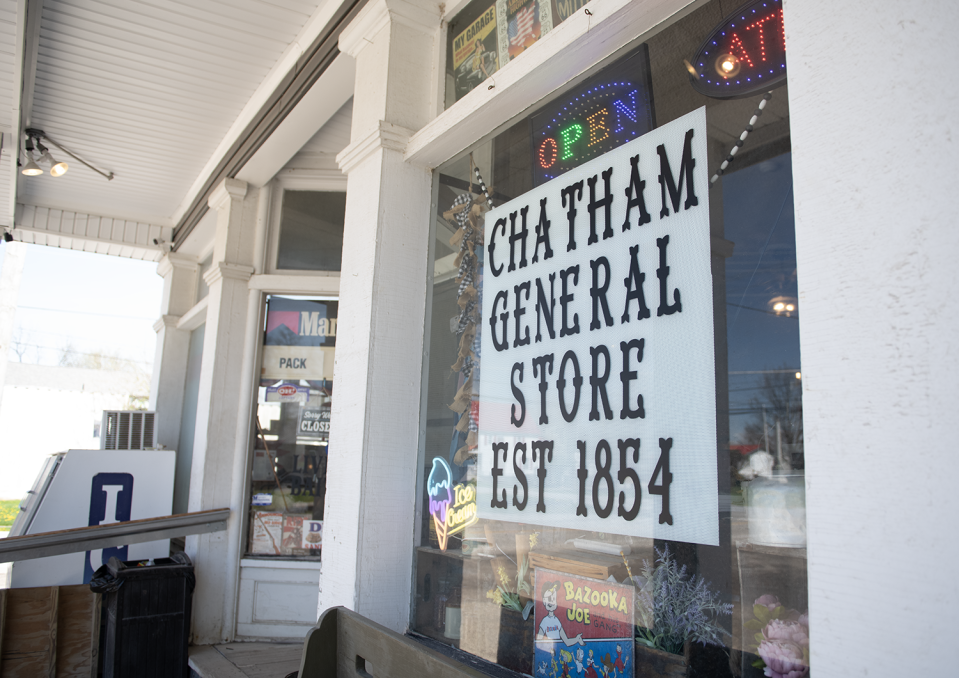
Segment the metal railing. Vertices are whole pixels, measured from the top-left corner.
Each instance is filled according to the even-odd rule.
[[[231,513],[229,507],[198,512],[71,529],[0,539],[0,563],[19,561],[125,545],[136,544],[170,538],[215,532],[225,530]]]

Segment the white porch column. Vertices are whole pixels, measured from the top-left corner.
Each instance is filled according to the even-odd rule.
[[[909,3],[789,1],[785,5],[795,200],[806,463],[811,670],[818,676],[883,676],[956,675],[954,615],[959,604],[956,564],[959,560],[956,425],[959,408],[959,231],[956,227],[959,90],[951,66],[959,56],[959,5],[925,0]]]
[[[248,281],[254,270],[252,266],[257,208],[255,191],[248,195],[246,182],[226,178],[209,198],[210,207],[218,213],[211,269],[204,276],[209,292],[199,389],[189,506],[190,512],[225,507],[233,509],[227,531],[187,538],[187,551],[195,564],[197,583],[193,601],[193,636],[195,644],[207,644],[233,639],[236,577],[239,563],[240,527],[243,521],[242,491],[235,491],[235,477],[245,473],[249,431],[247,426],[250,403],[244,402],[240,394],[250,394],[243,377],[250,371],[243,369],[247,339]]]
[[[403,154],[409,135],[429,121],[434,42],[438,39],[440,24],[438,3],[429,1],[373,0],[340,37],[340,49],[357,59],[352,142],[337,158],[348,180],[335,377],[325,516],[323,562],[319,608],[342,604],[401,633],[409,626],[420,391],[429,235],[431,172],[404,162]]]
[[[150,392],[149,409],[157,411],[156,430],[157,444],[178,451],[189,345],[190,331],[177,330],[177,324],[183,314],[193,307],[196,300],[198,264],[190,258],[170,252],[160,260],[156,271],[164,280],[163,294],[161,304],[161,316],[154,325],[157,336],[155,357]],[[189,459],[181,459],[178,453],[177,460],[173,503],[174,513],[186,512],[187,508],[190,472]]]

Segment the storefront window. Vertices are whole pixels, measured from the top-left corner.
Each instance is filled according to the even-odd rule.
[[[733,17],[713,0],[513,124],[437,170],[434,185],[435,222],[422,440],[422,514],[411,625],[414,632],[516,671],[536,676],[713,675],[719,676],[808,675],[809,656],[799,321],[788,108],[785,86],[724,100],[698,93],[684,64],[715,28]],[[771,41],[782,36],[780,5],[744,27],[736,59],[746,60],[763,25]],[[711,183],[734,147],[733,162]]]
[[[320,558],[322,546],[322,535],[337,317],[337,301],[282,296],[268,297],[253,439],[250,522],[247,552],[248,556]]]
[[[283,190],[282,195],[276,262],[276,269],[312,271],[340,271],[341,264],[346,195],[342,192]]]

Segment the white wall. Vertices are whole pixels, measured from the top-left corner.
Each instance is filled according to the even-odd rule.
[[[129,394],[146,395],[138,392],[135,377],[121,372],[9,363],[0,416],[0,429],[3,433],[0,442],[0,499],[21,499],[32,486],[47,456],[70,449],[100,449],[100,439],[94,437],[94,425],[100,422],[104,409],[127,409]]]
[[[959,421],[959,265],[959,231],[956,227],[959,92],[955,65],[959,56],[959,4],[927,1],[901,3],[866,1],[786,0],[786,22],[800,300],[804,401],[812,665],[817,676],[956,676],[954,644],[959,588],[955,574],[959,560],[956,426]]]

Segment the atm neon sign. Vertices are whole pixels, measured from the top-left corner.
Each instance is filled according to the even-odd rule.
[[[766,91],[785,82],[786,76],[785,37],[782,4],[781,0],[754,0],[739,8],[711,32],[694,56],[689,66],[693,88],[709,97],[726,99],[743,97]]]

